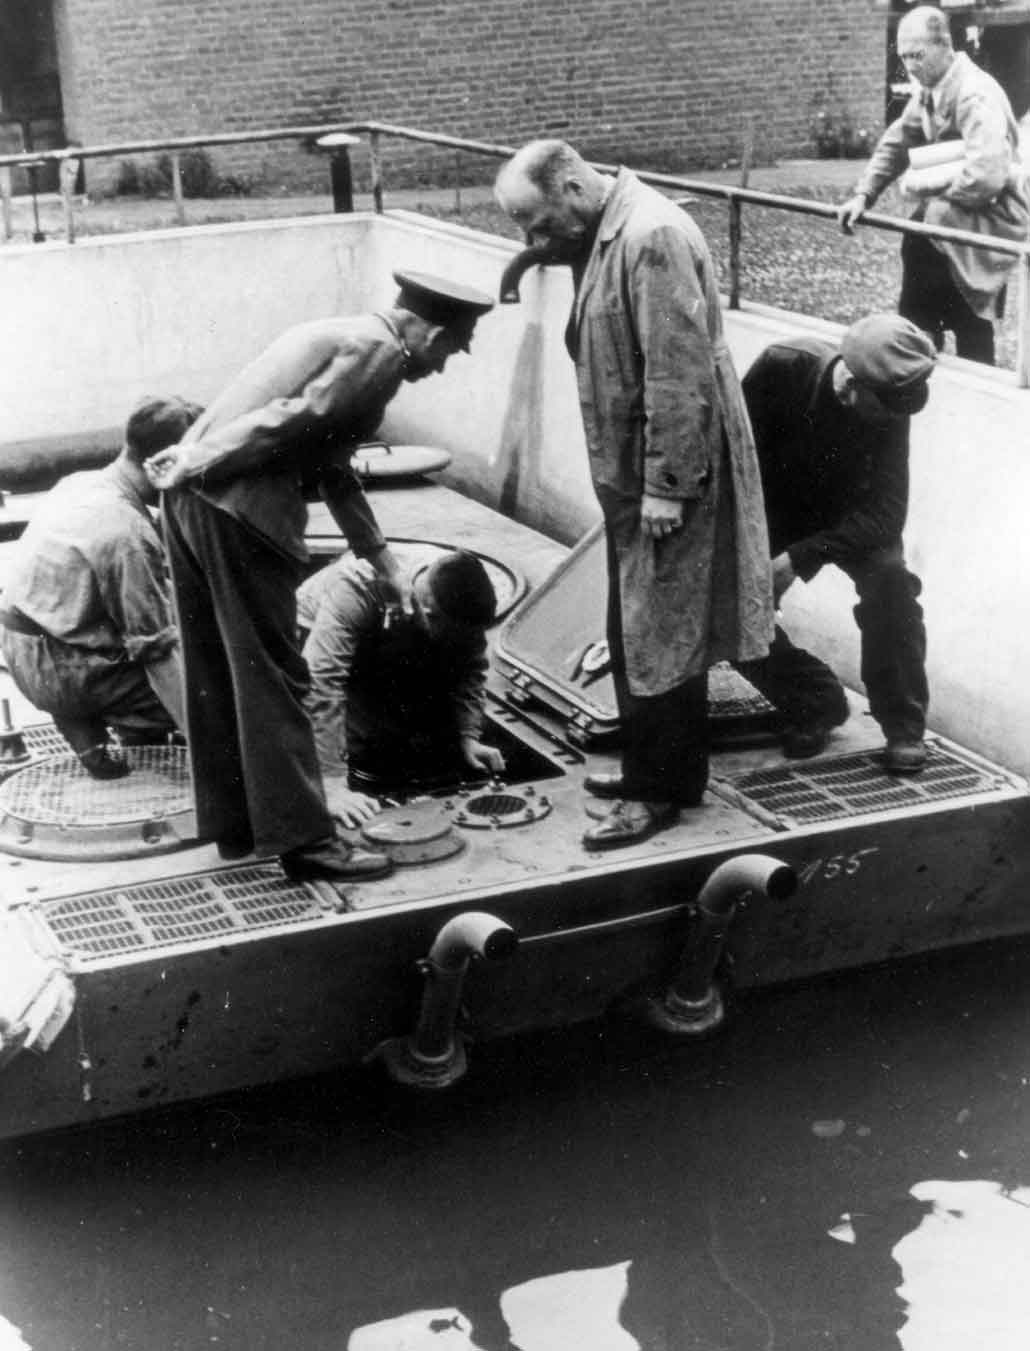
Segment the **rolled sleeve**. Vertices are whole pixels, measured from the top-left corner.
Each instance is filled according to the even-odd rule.
[[[163,551],[155,530],[141,519],[140,523],[118,547],[111,549],[106,567],[96,569],[104,605],[130,659],[144,664],[165,659],[178,645],[178,636],[173,613]]]
[[[345,575],[342,569],[336,568],[332,577],[322,589],[303,650],[310,677],[310,687],[304,702],[313,726],[318,759],[325,775],[345,775],[347,768],[347,703],[348,687],[360,636],[381,620],[381,614],[374,587]]]
[[[485,695],[487,670],[488,668],[485,639],[469,656],[455,687],[453,698],[453,704],[459,736],[462,740],[469,738],[478,740],[482,734],[485,718]]]

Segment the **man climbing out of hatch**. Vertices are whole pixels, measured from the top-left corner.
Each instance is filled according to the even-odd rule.
[[[149,511],[159,496],[142,467],[144,460],[181,439],[202,410],[182,399],[144,398],[129,416],[120,453],[107,468],[69,474],[49,493],[15,547],[0,610],[0,647],[15,686],[36,707],[50,714],[88,773],[98,779],[114,779],[130,772],[128,761],[109,743],[108,730],[113,728],[122,746],[164,742],[184,722],[178,645],[161,538]]]
[[[502,752],[482,741],[486,666],[486,628],[495,621],[496,597],[484,564],[471,553],[456,551],[439,558],[413,579],[411,613],[396,613],[391,596],[368,563],[343,559],[314,574],[298,590],[298,621],[311,682],[306,701],[330,806],[348,825],[357,826],[380,810],[377,796],[392,797],[449,785],[464,777],[503,772]]]
[[[805,336],[773,344],[762,352],[744,377],[743,388],[759,456],[772,553],[773,588],[776,605],[796,580],[811,581],[825,564],[835,564],[853,580],[859,597],[854,613],[861,635],[861,673],[872,712],[885,734],[884,768],[893,773],[916,773],[927,761],[923,738],[929,697],[925,668],[926,637],[919,597],[922,583],[906,567],[902,537],[908,507],[910,418],[925,406],[936,353],[932,340],[909,320],[888,313],[860,319],[845,332],[839,347]],[[739,668],[786,717],[783,744],[787,757],[804,758],[823,750],[833,728],[846,722],[849,709],[843,687],[827,665],[796,646],[778,626],[767,658]]]
[[[150,459],[146,469],[164,493],[165,531],[182,640],[186,685],[186,722],[199,830],[228,858],[251,852],[278,856],[292,878],[342,879],[379,876],[389,870],[385,855],[352,848],[339,832],[326,800],[311,723],[304,704],[309,678],[297,641],[295,592],[307,561],[305,486],[317,487],[358,557],[368,559],[386,587],[400,593],[404,584],[349,461],[355,445],[375,433],[387,405],[402,385],[442,371],[452,354],[467,351],[477,319],[492,307],[490,296],[439,278],[398,271],[399,292],[392,306],[378,313],[310,321],[287,330],[222,390],[184,443]]]

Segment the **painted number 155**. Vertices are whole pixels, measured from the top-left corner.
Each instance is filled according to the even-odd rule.
[[[815,880],[831,881],[845,876],[850,877],[860,871],[863,857],[879,852],[879,847],[872,846],[846,854],[838,854],[828,857],[820,857],[812,860],[799,870],[798,877],[801,885],[806,885]]]

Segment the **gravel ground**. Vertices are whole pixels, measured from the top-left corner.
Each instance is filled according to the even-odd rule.
[[[862,228],[851,240],[843,237],[834,222],[748,205],[743,214],[742,295],[747,299],[846,323],[868,311],[894,308],[900,280],[899,236]],[[488,186],[463,187],[459,202],[453,188],[386,191],[386,207],[401,207],[509,237],[517,236],[509,221],[494,206]],[[853,161],[790,161],[752,171],[750,187],[826,202],[840,202],[856,178],[860,165]],[[85,202],[76,209],[76,231],[82,236],[171,227],[176,223],[170,200],[124,197]],[[188,224],[198,224],[322,213],[331,207],[327,195],[188,199],[186,209]],[[728,248],[727,208],[721,201],[699,197],[689,209],[708,239],[725,286]],[[998,365],[1014,368],[1017,342],[1015,307],[1012,303],[999,328]],[[40,199],[40,225],[48,239],[64,239],[64,225],[60,200],[53,197]],[[30,201],[19,199],[15,203],[14,242],[31,242],[34,225]],[[709,171],[690,175],[701,180],[738,182],[736,171]],[[902,214],[889,192],[877,207],[888,214]],[[358,194],[355,205],[367,209],[371,200]]]

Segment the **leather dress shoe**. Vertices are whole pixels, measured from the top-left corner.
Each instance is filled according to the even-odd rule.
[[[621,798],[625,796],[625,781],[621,772],[598,772],[585,775],[584,786],[586,791],[599,798]]]
[[[254,842],[252,837],[236,836],[224,836],[216,841],[217,850],[221,859],[227,861],[238,860],[251,854],[254,850]]]
[[[677,803],[617,800],[608,814],[583,834],[583,845],[588,850],[595,851],[617,848],[641,842],[657,832],[674,824],[679,816],[680,808]]]
[[[386,854],[354,848],[336,835],[282,854],[280,860],[284,871],[291,880],[297,881],[321,879],[330,881],[345,880],[367,880],[385,876],[392,871],[392,863]]]
[[[803,759],[812,757],[820,753],[827,745],[834,729],[842,725],[848,720],[849,712],[846,706],[837,715],[821,717],[806,724],[787,724],[781,731],[780,739],[784,757],[792,759]]]
[[[105,745],[97,745],[78,753],[79,762],[90,777],[99,780],[111,780],[127,776],[131,771],[131,767],[127,759],[117,752],[113,752]]]
[[[884,750],[882,760],[884,767],[891,774],[912,774],[924,769],[928,756],[926,745],[921,739],[909,738],[889,738]]]

